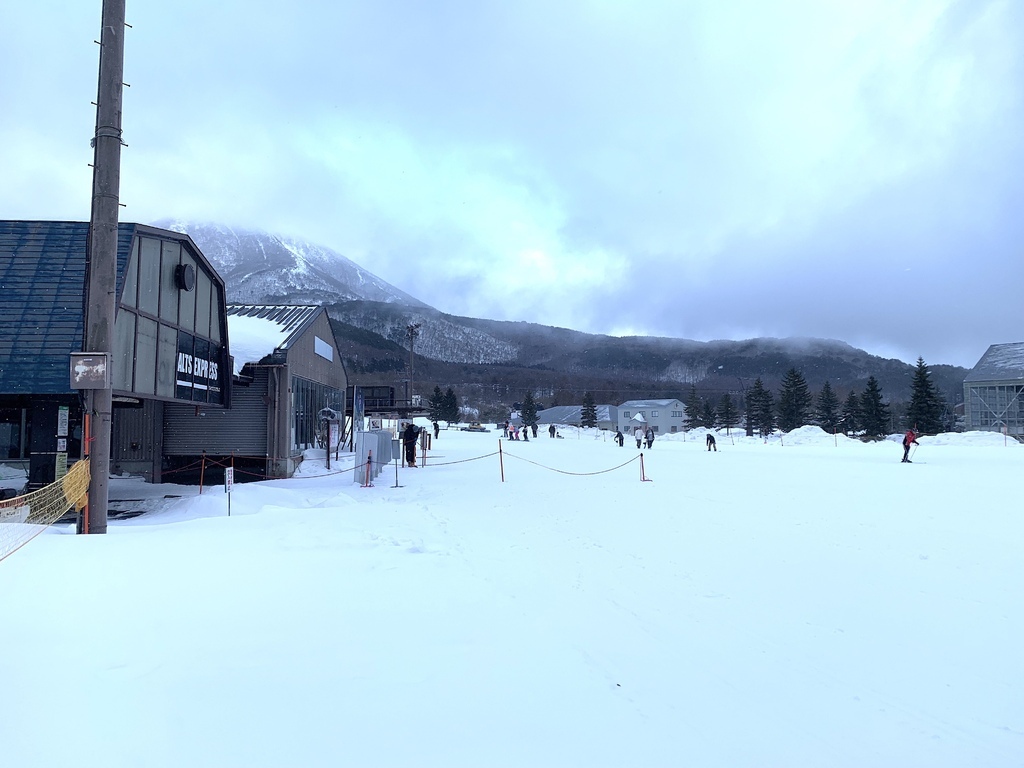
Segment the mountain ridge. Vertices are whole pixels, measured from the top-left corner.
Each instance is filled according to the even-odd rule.
[[[415,347],[417,381],[425,386],[445,384],[476,388],[485,396],[487,380],[493,392],[534,387],[582,393],[585,388],[628,394],[673,390],[681,395],[692,386],[709,393],[742,392],[759,377],[768,388],[776,387],[789,368],[798,369],[814,392],[827,380],[839,393],[863,387],[869,376],[875,376],[886,395],[896,401],[908,399],[914,365],[875,356],[839,340],[808,337],[700,341],[667,337],[602,335],[526,322],[463,317],[444,313],[383,280],[336,251],[293,238],[216,224],[165,220],[154,225],[189,234],[226,280],[228,300],[234,303],[297,303],[325,305],[339,337],[352,344],[345,363],[369,383],[400,383],[408,381],[408,325],[419,323]],[[937,389],[955,403],[967,370],[956,366],[929,364]],[[499,370],[504,382],[494,381]]]

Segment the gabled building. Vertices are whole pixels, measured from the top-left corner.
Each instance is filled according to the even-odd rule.
[[[220,463],[233,462],[238,480],[290,477],[301,462],[305,449],[324,446],[326,418],[332,410],[339,420],[344,420],[347,377],[333,329],[325,309],[317,306],[271,305],[229,305],[226,312],[233,359],[232,409],[216,412],[168,405],[165,418],[164,451],[169,464],[179,469],[194,464],[195,457],[203,455]]]
[[[969,430],[998,431],[1015,437],[1024,437],[1024,342],[991,345],[976,365],[964,379],[965,426]]]
[[[113,407],[111,470],[139,472],[156,481],[161,477],[163,407],[167,404],[186,403],[191,410],[221,410],[231,403],[224,282],[188,235],[138,224],[118,224],[116,307],[111,366]],[[0,461],[27,469],[30,488],[43,486],[62,475],[68,464],[81,456],[82,402],[80,392],[71,388],[70,354],[83,351],[89,228],[86,222],[0,221]]]
[[[684,429],[686,421],[683,403],[677,399],[659,399],[655,400],[633,400],[622,403],[618,406],[618,427],[624,431],[642,423],[651,426],[657,434],[675,433]]]
[[[538,424],[543,425],[553,424],[557,425],[580,426],[582,422],[582,404],[572,406],[553,406],[538,412],[537,416]],[[607,404],[595,405],[597,420],[597,428],[605,430],[614,430],[616,422],[616,406]]]

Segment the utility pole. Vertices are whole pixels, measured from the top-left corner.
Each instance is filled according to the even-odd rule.
[[[421,323],[414,323],[408,325],[406,330],[410,345],[409,370],[409,386],[408,403],[411,408],[412,401],[414,390],[413,384],[414,376],[414,346],[415,340],[419,334]]]
[[[87,270],[87,291],[84,351],[106,354],[110,362],[113,344],[118,234],[120,160],[122,141],[121,124],[124,56],[125,0],[103,0],[95,135],[92,142],[94,150],[92,197]],[[85,533],[106,534],[112,412],[112,390],[109,379],[104,389],[87,390],[86,407],[91,416],[90,440],[90,484],[88,497],[89,513]]]

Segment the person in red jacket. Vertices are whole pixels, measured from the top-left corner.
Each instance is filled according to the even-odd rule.
[[[910,445],[919,445],[919,444],[916,438],[917,436],[914,429],[909,429],[905,434],[903,441],[904,453],[902,461],[904,463],[912,463],[909,458]]]

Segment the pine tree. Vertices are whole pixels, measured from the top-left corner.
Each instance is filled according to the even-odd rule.
[[[759,376],[751,388],[747,395],[748,420],[761,437],[766,437],[774,431],[775,425],[774,398],[771,392],[765,388]]]
[[[714,405],[711,401],[707,399],[703,401],[701,417],[702,426],[712,430],[716,425],[717,413]]]
[[[444,395],[439,386],[436,385],[428,401],[428,419],[432,422],[437,422],[443,420]]]
[[[836,431],[839,421],[839,408],[840,404],[838,398],[832,389],[828,380],[826,380],[823,385],[817,399],[816,416],[820,426],[827,431]]]
[[[923,359],[919,357],[917,361],[917,366],[912,380],[911,399],[906,415],[906,426],[915,428],[919,434],[936,434],[942,431],[942,418],[945,407],[944,400],[934,386],[930,379],[931,374]]]
[[[586,427],[596,427],[598,423],[596,406],[593,395],[590,391],[585,391],[583,398],[581,417],[581,426]]]
[[[736,426],[739,422],[739,415],[735,406],[729,393],[727,391],[722,397],[719,403],[717,414],[717,422],[721,427],[725,427],[728,435],[730,429]]]
[[[854,390],[851,390],[844,403],[840,422],[843,427],[844,434],[849,435],[854,434],[861,429],[861,414],[860,399]]]
[[[442,415],[443,420],[452,423],[457,423],[461,421],[461,415],[459,407],[458,399],[453,389],[450,386],[446,391],[443,398]]]
[[[692,383],[688,399],[684,406],[687,428],[694,429],[703,426],[703,403],[697,392],[695,384]]]
[[[813,399],[803,375],[794,368],[790,368],[783,379],[779,402],[779,428],[786,432],[791,431],[805,425],[808,421]]]
[[[537,407],[531,391],[527,391],[523,400],[520,414],[524,424],[531,427],[537,425]]]
[[[861,411],[860,415],[862,428],[866,436],[879,438],[885,435],[890,427],[890,415],[888,407],[882,400],[881,390],[874,376],[870,376],[860,402]]]

